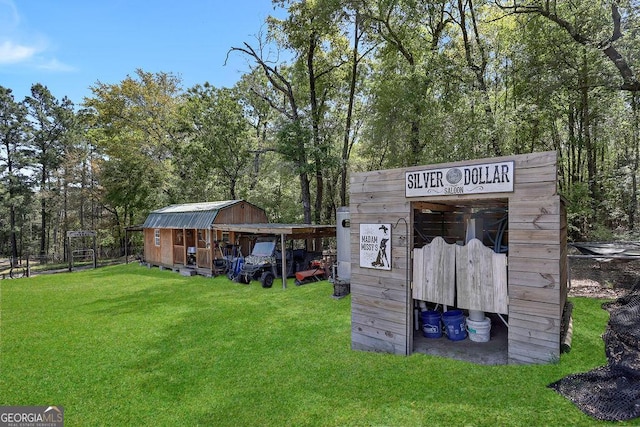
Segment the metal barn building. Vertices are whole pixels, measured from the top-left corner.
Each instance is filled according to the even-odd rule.
[[[208,275],[214,274],[214,260],[223,256],[223,250],[238,250],[246,254],[250,251],[250,240],[233,231],[224,231],[215,229],[215,225],[267,223],[267,216],[264,210],[243,200],[224,201],[171,205],[151,212],[143,225],[144,241],[144,261],[150,265],[173,269],[191,269],[199,274]]]

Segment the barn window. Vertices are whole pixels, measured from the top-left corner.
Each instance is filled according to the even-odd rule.
[[[155,246],[160,246],[160,231],[159,229],[155,229],[154,232],[154,236]]]

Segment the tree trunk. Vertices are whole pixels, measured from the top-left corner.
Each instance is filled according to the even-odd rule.
[[[314,59],[317,43],[317,36],[315,32],[311,32],[309,36],[309,48],[307,54],[307,69],[309,81],[309,94],[311,110],[312,126],[312,137],[315,150],[313,154],[315,173],[316,185],[316,197],[314,207],[314,218],[317,225],[321,222],[321,217],[323,194],[324,186],[322,173],[321,144],[319,132],[320,113],[318,105],[318,99],[316,83],[317,83],[314,66]]]
[[[40,182],[41,186],[41,220],[40,243],[40,249],[39,254],[42,258],[46,256],[47,225],[46,198],[46,170],[43,160],[42,170],[42,174]]]
[[[589,101],[589,85],[587,63],[586,52],[585,50],[583,57],[582,75],[580,89],[582,108],[582,115],[581,119],[582,125],[582,135],[586,152],[587,168],[587,180],[591,204],[592,218],[594,221],[597,217],[597,208],[599,199],[599,195],[597,181],[597,153],[592,140]]]
[[[569,188],[576,182],[578,181],[576,173],[579,164],[577,158],[576,140],[575,129],[575,107],[572,103],[570,106],[569,104],[568,119],[568,137],[569,147],[568,172],[567,170]]]
[[[582,45],[590,48],[594,47],[598,48],[616,69],[623,80],[623,84],[620,87],[621,90],[629,91],[635,93],[640,92],[640,82],[637,77],[638,73],[634,71],[627,60],[616,48],[613,43],[623,36],[622,16],[619,10],[620,0],[610,2],[611,12],[611,26],[613,30],[611,36],[607,37],[600,41],[591,38],[585,33],[580,33],[581,27],[573,22],[573,17],[568,20],[562,19],[557,13],[556,6],[556,1],[552,2],[546,1],[536,5],[532,2],[522,2],[519,4],[514,0],[512,5],[506,6],[496,2],[499,8],[518,14],[538,14],[553,22],[568,33],[573,40]],[[635,31],[635,27],[631,25],[631,32]]]
[[[348,105],[343,142],[341,160],[340,183],[340,200],[341,206],[347,206],[347,188],[348,162],[350,155],[351,142],[352,140],[351,135],[352,119],[355,100],[355,95],[357,80],[357,75],[359,47],[360,33],[359,28],[360,16],[357,10],[354,25],[354,42],[352,55],[351,72]]]
[[[11,239],[11,249],[12,263],[17,262],[18,256],[18,252],[16,232],[16,222],[15,207],[12,202],[10,209],[10,217]],[[11,264],[14,266],[16,265]]]
[[[472,53],[472,48],[471,41],[468,34],[466,25],[466,11],[464,6],[462,0],[458,0],[458,7],[460,15],[460,26],[462,33],[464,44],[466,61],[469,67],[474,73],[480,92],[485,116],[490,136],[488,141],[490,145],[489,149],[490,153],[496,156],[502,156],[502,151],[499,145],[497,136],[494,113],[491,106],[486,80],[484,75],[487,67],[487,60],[482,40],[479,34],[473,2],[468,0],[469,11],[471,18],[471,23],[474,35],[476,48],[473,50],[479,52],[478,65],[474,60]]]
[[[631,175],[632,179],[632,187],[628,218],[630,231],[634,231],[635,227],[636,215],[638,203],[637,193],[638,189],[637,177],[640,160],[640,130],[638,108],[638,93],[631,93],[632,117],[632,133],[633,159]]]
[[[12,262],[17,262],[18,255],[18,251],[16,231],[16,213],[15,200],[16,192],[15,187],[17,178],[13,176],[13,158],[10,144],[7,140],[4,145],[6,150],[7,158],[6,162],[7,166],[7,171],[9,179],[8,184],[10,218],[10,238]]]
[[[301,188],[301,201],[303,209],[304,219],[304,224],[311,224],[311,208],[310,185],[308,176],[306,172],[301,172],[299,176]]]
[[[271,107],[282,114],[295,125],[297,142],[297,148],[298,154],[294,161],[299,169],[299,173],[301,189],[301,201],[303,208],[304,222],[311,225],[311,198],[308,174],[306,173],[307,161],[306,148],[299,131],[301,128],[301,122],[294,92],[291,83],[283,75],[278,72],[277,68],[273,67],[263,60],[261,56],[248,44],[244,42],[244,48],[231,47],[231,51],[240,51],[254,58],[275,90],[283,95],[286,104],[288,104],[289,108],[283,107],[281,101],[272,99],[268,96],[256,91]]]

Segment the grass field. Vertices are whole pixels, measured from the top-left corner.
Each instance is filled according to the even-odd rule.
[[[543,366],[484,366],[419,354],[408,357],[350,350],[350,298],[331,299],[332,286],[324,281],[297,287],[262,289],[257,281],[247,286],[230,282],[225,278],[184,277],[175,273],[131,264],[79,272],[0,281],[0,405],[56,405],[65,407],[65,426],[419,426],[545,426],[608,425],[591,419],[546,385],[570,373],[583,372],[606,363],[602,338],[608,317],[599,300],[575,298],[573,349],[557,363]]]

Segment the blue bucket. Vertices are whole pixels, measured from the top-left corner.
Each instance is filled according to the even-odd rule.
[[[421,312],[422,324],[422,328],[424,337],[429,338],[439,338],[442,336],[441,323],[441,314],[437,311],[427,310]]]
[[[445,328],[445,332],[449,339],[455,341],[464,340],[467,335],[465,318],[461,310],[452,310],[446,312],[442,314],[442,319],[444,323]]]

